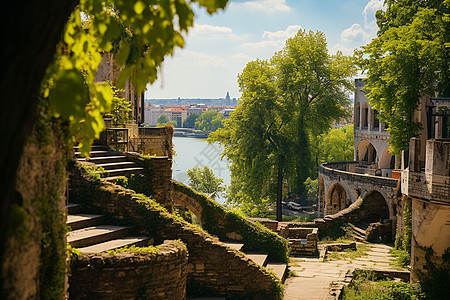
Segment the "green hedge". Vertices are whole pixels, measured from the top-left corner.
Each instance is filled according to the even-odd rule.
[[[240,242],[244,243],[244,247],[243,251],[250,252],[254,252],[267,253],[270,260],[282,262],[288,262],[288,244],[287,240],[260,224],[248,220],[243,216],[235,212],[226,209],[215,201],[209,198],[204,194],[196,191],[188,186],[176,181],[172,181],[172,185],[174,189],[189,196],[197,201],[203,208],[202,218],[201,222],[204,230],[213,235],[217,235],[221,241],[230,241],[226,234],[233,232],[240,234],[244,238]]]

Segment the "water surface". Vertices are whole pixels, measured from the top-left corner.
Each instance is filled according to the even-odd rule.
[[[225,159],[221,160],[221,157],[223,149],[218,143],[209,144],[206,140],[202,139],[181,137],[173,137],[174,151],[175,149],[176,155],[173,159],[173,167],[172,178],[185,184],[189,185],[189,179],[186,172],[195,166],[201,167],[206,166],[212,169],[216,176],[223,179],[225,185],[230,185],[230,172],[228,168],[229,164]],[[221,196],[215,199],[220,203],[224,203],[225,198]]]

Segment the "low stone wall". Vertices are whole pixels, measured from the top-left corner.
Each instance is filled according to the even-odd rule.
[[[132,225],[135,232],[154,237],[156,243],[166,240],[174,240],[179,239],[186,244],[189,254],[187,269],[187,290],[192,295],[204,293],[209,296],[224,296],[232,298],[237,294],[242,295],[262,294],[271,299],[277,299],[281,292],[279,280],[239,252],[224,246],[224,244],[196,226],[188,223],[181,218],[172,215],[165,209],[149,198],[137,194],[133,191],[107,182],[92,182],[85,176],[71,179],[71,184],[73,185],[71,198],[73,202],[80,201],[115,220],[121,223]]]
[[[357,250],[356,243],[357,242],[352,242],[348,243],[336,243],[323,245],[327,252],[328,251],[342,251],[346,249]]]
[[[381,222],[371,223],[367,229],[366,230],[366,240],[370,242],[374,242],[378,240],[377,239],[381,238],[385,239],[392,240],[392,224],[391,220],[386,222]]]
[[[177,241],[166,241],[157,247],[157,253],[140,253],[135,251],[115,252],[111,254],[105,252],[98,254],[81,254],[72,264],[71,274],[69,284],[69,294],[71,299],[133,299],[137,298],[158,300],[163,299],[186,299],[186,271],[188,255],[184,244]]]
[[[249,218],[249,220],[256,222],[258,222],[267,228],[275,232],[279,231],[278,230],[278,221],[267,218]]]
[[[290,256],[311,255],[315,255],[317,252],[318,232],[317,228],[301,228],[289,228],[281,232],[282,236],[283,236],[289,239]]]

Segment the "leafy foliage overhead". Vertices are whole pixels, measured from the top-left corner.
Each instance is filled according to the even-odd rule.
[[[165,57],[173,54],[175,47],[184,47],[184,39],[181,33],[186,33],[193,25],[194,15],[192,7],[197,5],[206,9],[209,14],[226,7],[227,0],[175,0],[171,1],[161,0],[140,0],[136,1],[114,0],[80,0],[79,6],[75,9],[68,21],[53,64],[49,67],[42,85],[42,97],[48,98],[55,115],[69,120],[73,133],[80,141],[81,151],[87,154],[93,139],[98,137],[104,126],[102,114],[110,111],[113,92],[108,83],[94,82],[95,75],[103,53],[112,53],[121,70],[117,83],[118,88],[123,88],[127,79],[130,79],[137,93],[142,92],[148,83],[154,82],[157,78],[158,71]]]
[[[379,111],[379,120],[388,124],[391,138],[391,148],[396,155],[402,151],[408,149],[410,138],[416,135],[420,129],[420,125],[412,120],[421,96],[425,94],[450,97],[450,0],[430,0],[421,1],[403,0],[396,1],[387,1],[387,8],[385,12],[377,11],[378,36],[365,46],[361,53],[361,66],[367,70],[366,87],[370,92],[368,96],[372,107]]]

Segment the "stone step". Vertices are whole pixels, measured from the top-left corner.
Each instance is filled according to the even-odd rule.
[[[102,164],[119,162],[123,162],[127,161],[127,157],[123,155],[115,155],[111,156],[108,156],[92,157],[88,159],[84,158],[77,158],[77,160],[82,161],[88,161],[97,164]]]
[[[68,214],[75,214],[80,212],[82,208],[83,207],[79,204],[75,203],[68,203],[66,206]]]
[[[96,157],[113,156],[117,155],[117,152],[110,151],[104,150],[98,150],[94,151],[90,151],[89,154],[90,157]],[[77,151],[75,153],[76,158],[77,157],[81,157],[81,152]]]
[[[108,147],[107,147],[103,145],[91,145],[91,151],[95,151],[108,150]],[[74,150],[79,152],[78,149],[79,151],[79,146],[74,146],[73,148]]]
[[[111,240],[104,242],[85,247],[78,248],[81,252],[86,253],[98,253],[123,247],[130,246],[134,245],[140,247],[148,246],[152,244],[155,239],[144,236],[140,236],[132,237],[127,237]]]
[[[267,263],[266,268],[267,270],[271,270],[282,283],[283,283],[286,278],[287,268],[288,265],[285,263]]]
[[[90,246],[99,243],[107,241],[113,239],[122,238],[128,234],[128,227],[107,225],[96,225],[98,226],[89,227],[76,230],[72,231],[67,234],[67,241],[72,247],[77,248]]]
[[[117,169],[107,170],[108,177],[119,176],[129,176],[132,174],[139,174],[143,173],[144,169],[145,168],[139,167],[131,167],[133,168],[129,168]]]
[[[96,164],[96,165],[106,170],[119,169],[134,167],[139,167],[139,165],[134,162],[130,161],[123,161],[121,162],[106,163]]]
[[[70,226],[72,230],[75,230],[86,227],[91,227],[100,224],[101,221],[103,217],[103,215],[83,214],[69,214],[67,217],[67,225]]]
[[[244,244],[240,243],[228,242],[223,242],[223,244],[224,244],[228,247],[234,249],[238,251],[242,251],[240,250],[243,248]]]
[[[246,253],[246,256],[252,260],[252,261],[261,266],[266,266],[267,262],[267,259],[268,255],[266,254],[260,254]]]
[[[365,236],[366,232],[365,230],[357,227],[354,227],[353,230],[353,232],[361,234]]]

